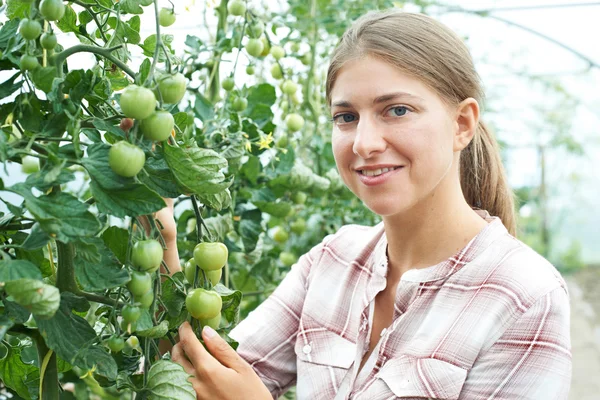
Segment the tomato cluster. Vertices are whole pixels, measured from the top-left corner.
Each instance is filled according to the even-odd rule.
[[[222,275],[222,271],[227,261],[228,255],[228,249],[223,243],[217,242],[203,242],[196,245],[193,252],[194,257],[186,262],[184,266],[184,274],[189,283],[193,286],[198,286],[189,291],[186,298],[186,307],[191,316],[199,320],[202,325],[209,325],[215,329],[219,327],[222,304],[221,297],[216,291],[202,288],[201,286],[208,287],[216,285],[220,280]],[[204,276],[211,283],[205,282]]]

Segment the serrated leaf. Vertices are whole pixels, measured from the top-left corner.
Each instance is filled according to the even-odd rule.
[[[237,324],[239,317],[239,310],[242,298],[242,292],[238,290],[232,290],[223,285],[224,284],[219,283],[213,289],[221,296],[223,304],[222,307],[222,314],[229,322],[233,324]]]
[[[15,302],[28,310],[37,317],[42,318],[50,318],[55,314],[59,307],[60,301],[60,294],[58,288],[44,283],[41,280],[24,278],[15,280],[7,281],[4,288],[7,294],[13,297]]]
[[[67,4],[65,7],[65,13],[61,19],[56,22],[57,27],[62,31],[66,33],[69,32],[78,32],[77,21],[77,15],[71,6]]]
[[[91,182],[90,187],[93,195],[96,200],[99,211],[122,218],[129,216],[137,216],[150,214],[158,211],[167,206],[161,196],[144,185],[140,184],[135,184],[126,189],[120,190],[106,190],[102,188],[95,182]]]
[[[100,238],[85,238],[75,243],[77,251],[74,262],[77,280],[84,290],[93,291],[98,291],[122,286],[131,279],[127,270],[121,267],[121,264],[114,258]]]
[[[114,380],[117,376],[117,366],[113,358],[101,344],[94,330],[85,319],[72,313],[72,297],[62,297],[59,311],[49,320],[36,320],[40,332],[44,338],[48,347],[56,352],[58,356],[73,365],[86,371],[96,368],[96,373],[109,379]]]
[[[119,261],[124,265],[127,261],[127,253],[129,237],[129,234],[127,230],[114,226],[107,228],[102,235],[102,238],[107,247],[113,252]]]
[[[2,359],[0,359],[0,379],[5,385],[13,390],[22,398],[27,400],[32,399],[28,390],[27,382],[39,380],[39,369],[35,365],[25,364],[21,358],[21,348],[17,347],[7,346],[8,352],[6,356]]]
[[[190,375],[186,373],[182,366],[171,361],[165,360],[160,360],[151,366],[147,376],[147,387],[149,391],[148,400],[196,400],[196,393],[192,385],[188,379]]]
[[[42,275],[38,267],[32,263],[26,260],[0,260],[0,282],[6,282],[26,278],[42,280]]]
[[[39,89],[46,93],[48,93],[52,90],[52,86],[54,78],[57,77],[57,72],[56,67],[52,66],[53,67],[43,67],[37,68],[31,72],[30,76],[35,86]]]
[[[167,333],[169,329],[169,325],[168,321],[162,321],[160,324],[149,329],[141,331],[138,329],[136,332],[137,335],[141,337],[146,337],[152,339],[158,339],[164,337]]]

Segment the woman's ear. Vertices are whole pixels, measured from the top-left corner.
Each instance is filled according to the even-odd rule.
[[[456,109],[455,120],[455,127],[456,127],[454,139],[454,151],[460,151],[467,147],[475,134],[479,121],[479,106],[477,101],[473,98],[467,98],[460,103]]]

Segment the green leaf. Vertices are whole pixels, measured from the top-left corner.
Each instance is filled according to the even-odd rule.
[[[65,14],[61,19],[56,22],[57,27],[62,31],[66,33],[69,32],[74,32],[78,33],[77,20],[77,16],[75,12],[71,6],[67,4],[65,8]]]
[[[0,260],[0,282],[6,282],[23,278],[42,279],[42,275],[38,267],[32,263],[26,260],[15,260]]]
[[[175,317],[181,313],[186,297],[180,290],[178,290],[173,281],[174,279],[180,287],[184,287],[184,276],[182,272],[177,272],[172,277],[172,279],[165,280],[162,284],[162,292],[161,299],[165,306],[168,316]]]
[[[5,315],[0,315],[0,340],[1,342],[4,338],[4,337],[8,330],[14,326],[14,322],[9,318]],[[0,356],[0,360],[4,357]]]
[[[107,228],[102,235],[102,238],[105,244],[113,253],[122,264],[125,264],[127,261],[127,254],[129,238],[129,234],[127,230],[114,226]]]
[[[22,87],[22,83],[19,83],[15,84],[14,81],[22,74],[18,73],[15,73],[14,75],[5,81],[1,84],[0,85],[0,98],[4,99],[4,98],[9,96],[20,88]]]
[[[28,310],[36,317],[41,318],[50,318],[55,314],[59,307],[60,301],[60,294],[58,288],[44,283],[40,280],[23,278],[6,282],[4,287],[7,294],[13,297],[14,301]]]
[[[80,12],[78,16],[79,22],[82,25],[86,25],[90,22],[93,21],[93,18],[91,14],[88,10],[83,10],[85,11]]]
[[[196,94],[196,99],[194,107],[194,111],[196,112],[196,116],[203,122],[206,122],[214,118],[214,105],[207,99],[201,94],[198,91]]]
[[[217,211],[231,207],[232,200],[230,191],[227,189],[219,193],[210,195],[198,195],[199,200],[204,204],[213,209]]]
[[[240,305],[242,298],[242,292],[238,290],[233,291],[220,283],[213,288],[221,296],[223,305],[222,306],[222,314],[227,320],[229,322],[233,324],[237,324],[239,319],[239,311]]]
[[[120,139],[124,140],[126,139],[125,132],[117,126],[115,126],[103,120],[97,118],[93,118],[92,122],[97,129],[99,130],[108,132],[114,135]],[[102,147],[99,146],[94,146],[94,149],[91,151],[99,151],[97,150]],[[110,146],[108,146],[108,150],[110,150]]]
[[[55,165],[47,163],[41,170],[29,175],[26,180],[26,184],[31,187],[34,187],[43,192],[48,191],[52,186],[65,184],[74,180],[75,176],[73,172],[63,167],[62,163]]]
[[[48,347],[56,352],[58,356],[73,365],[87,371],[95,367],[98,374],[112,380],[117,378],[117,366],[113,358],[101,344],[94,330],[85,319],[72,313],[73,303],[73,296],[66,296],[62,295],[59,311],[50,320],[36,320],[40,332],[44,338]]]
[[[169,325],[168,321],[162,321],[160,324],[149,329],[140,331],[139,328],[136,332],[137,335],[141,337],[145,337],[153,339],[158,339],[164,337],[167,333],[169,329]]]
[[[274,117],[274,115],[269,105],[261,104],[255,104],[250,111],[246,110],[244,114],[250,118],[257,124],[259,128],[263,129],[266,125],[272,121]]]
[[[140,82],[145,82],[147,78],[149,75],[151,67],[151,63],[149,59],[145,57],[140,66],[139,73],[140,78]]]
[[[29,17],[31,5],[32,4],[21,0],[7,0],[7,5],[6,14],[9,19],[13,20],[17,18],[25,18]],[[18,20],[16,21],[18,26]]]
[[[276,98],[276,93],[275,89],[271,84],[263,83],[258,85],[254,86],[249,89],[249,93],[247,98],[248,102],[248,108],[251,112],[253,107],[257,104],[262,104],[266,105],[270,107],[275,104]]]
[[[80,238],[93,236],[100,230],[100,223],[92,213],[87,210],[88,206],[80,201],[75,197],[65,192],[53,193],[36,197],[32,194],[29,188],[23,184],[18,184],[13,186],[9,189],[25,198],[25,204],[27,208],[35,217],[40,224],[41,228],[57,240],[67,243]]]
[[[167,360],[161,360],[152,365],[147,376],[147,388],[149,391],[148,400],[196,400],[196,393],[188,379],[190,375],[186,373],[181,365]]]
[[[140,4],[140,0],[124,0],[120,2],[120,5],[121,9],[124,13],[137,14],[143,14],[143,10]]]
[[[30,73],[30,78],[31,76],[33,82],[36,87],[46,93],[48,93],[52,90],[52,86],[54,78],[57,77],[57,72],[56,67],[43,67],[37,68]]]
[[[224,215],[217,215],[217,216],[204,219],[204,222],[209,232],[211,237],[217,240],[223,241],[228,233],[233,230],[233,220],[231,214],[226,214]]]
[[[21,354],[21,348],[18,347],[6,346],[8,350],[7,356],[0,360],[0,379],[5,385],[13,390],[22,398],[27,400],[31,399],[26,382],[37,380],[39,380],[39,368],[34,365],[26,364],[22,361]]]
[[[158,146],[154,154],[156,156],[148,158],[144,166],[144,173],[138,174],[140,181],[163,197],[172,198],[178,197],[181,193],[175,181],[175,179],[163,155],[162,147]]]
[[[260,174],[262,169],[261,165],[260,160],[257,156],[250,155],[247,161],[242,167],[241,172],[251,183],[255,185]]]
[[[225,178],[221,170],[227,166],[227,161],[213,150],[204,149],[194,146],[185,148],[173,146],[165,142],[164,147],[165,158],[178,184],[185,188],[185,192],[201,195],[209,195],[221,192],[230,186],[231,182],[224,182]]]
[[[31,313],[26,309],[20,305],[15,302],[4,299],[3,301],[4,305],[4,310],[5,314],[13,323],[18,324],[22,324],[26,322],[30,317]]]
[[[123,269],[104,244],[101,238],[85,238],[76,243],[77,252],[74,261],[77,280],[84,290],[91,291],[98,291],[118,287],[123,285],[129,281],[130,277],[127,269]]]
[[[92,181],[90,187],[92,194],[96,200],[99,211],[108,214],[121,218],[128,216],[136,216],[154,213],[167,206],[161,196],[144,185],[140,184],[131,184],[128,188],[121,190],[106,190],[99,186],[96,182]]]
[[[42,230],[40,223],[35,223],[32,228],[30,233],[26,240],[22,244],[22,248],[26,250],[34,250],[39,249],[45,246],[51,238],[46,232]]]
[[[276,198],[272,191],[268,188],[260,188],[262,189],[252,191],[252,196],[251,201],[262,211],[279,218],[283,218],[288,215],[292,207],[291,203]]]
[[[239,229],[239,233],[242,238],[242,241],[244,245],[245,252],[248,253],[252,252],[255,248],[259,237],[262,231],[261,222],[262,214],[260,210],[256,209],[243,212],[242,214]]]
[[[156,34],[152,34],[144,40],[143,44],[139,45],[143,50],[143,54],[147,57],[153,57],[156,46]],[[161,38],[164,45],[169,48],[174,39],[174,35],[169,35],[161,34]],[[163,63],[166,59],[166,57],[162,51],[159,54],[158,61]]]

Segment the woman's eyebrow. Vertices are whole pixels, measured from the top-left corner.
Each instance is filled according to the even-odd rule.
[[[397,99],[404,98],[420,102],[424,101],[422,98],[409,93],[403,92],[395,92],[376,97],[373,101],[373,105],[383,103],[388,101]],[[332,103],[332,107],[338,107],[351,108],[352,106],[351,102],[343,100]]]

